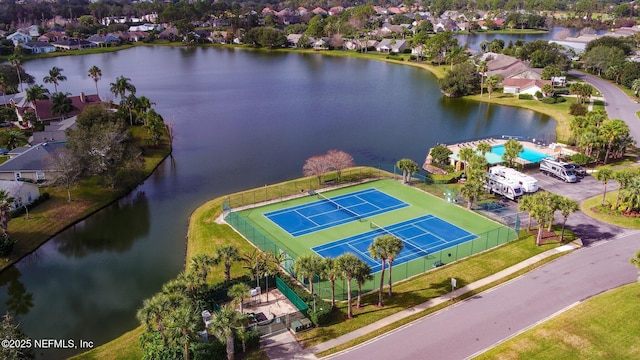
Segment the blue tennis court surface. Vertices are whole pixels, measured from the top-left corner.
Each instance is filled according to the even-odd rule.
[[[408,204],[377,189],[372,188],[317,201],[310,203],[266,213],[264,215],[294,237],[303,235],[356,220],[361,220],[367,217],[402,208],[408,206]]]
[[[404,248],[395,260],[393,264],[399,264],[423,257],[427,255],[477,238],[477,236],[463,229],[432,215],[428,215],[388,226],[383,229],[378,228],[371,231],[311,248],[321,256],[335,258],[344,253],[349,252],[356,255],[371,266],[373,273],[381,270],[381,264],[379,260],[374,260],[369,254],[368,248],[375,238],[389,233],[401,239],[404,244]]]

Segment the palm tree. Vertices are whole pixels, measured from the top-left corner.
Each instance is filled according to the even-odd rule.
[[[553,197],[550,193],[546,192],[538,192],[532,196],[532,205],[530,213],[530,216],[534,218],[538,225],[538,233],[536,239],[536,245],[539,246],[541,245],[542,235],[544,229],[544,225],[548,222],[552,222],[554,218],[554,207],[553,203],[554,201]]]
[[[156,104],[155,102],[150,101],[147,97],[143,96],[139,96],[141,97],[138,97],[133,105],[133,108],[137,116],[137,118],[143,118],[144,121],[144,117],[143,115],[152,108],[152,106]]]
[[[256,286],[259,286],[259,280],[263,273],[264,274],[267,261],[266,254],[256,248],[250,253],[246,254],[241,257],[241,260],[246,264],[242,267],[248,271],[250,276],[256,280]]]
[[[45,88],[41,85],[33,85],[26,90],[26,100],[32,103],[36,116],[39,119],[37,111],[37,100],[47,99],[45,94],[49,93],[48,89]]]
[[[610,154],[614,141],[619,138],[625,136],[629,134],[629,129],[626,123],[622,120],[618,119],[607,121],[600,127],[601,134],[607,142],[607,148],[604,160],[604,164],[606,164]]]
[[[55,115],[60,115],[62,120],[66,115],[77,109],[73,104],[71,99],[68,97],[72,94],[68,93],[57,92],[52,95],[51,100],[51,113]]]
[[[342,272],[340,268],[337,265],[335,260],[331,258],[325,258],[323,262],[322,270],[322,274],[323,278],[325,278],[330,281],[331,285],[331,307],[334,308],[335,306],[335,283],[337,279],[339,279]]]
[[[388,243],[394,241],[395,237],[387,234],[375,238],[373,242],[369,247],[369,253],[373,259],[381,260],[382,270],[380,279],[380,283],[378,301],[378,306],[384,306],[382,296],[383,289],[384,283],[385,267],[389,256],[388,249]]]
[[[627,205],[627,211],[631,211],[633,209],[638,209],[640,206],[640,179],[636,177],[631,180],[623,190],[623,194],[624,200]]]
[[[481,97],[483,96],[484,80],[487,70],[488,72],[488,67],[486,61],[482,61],[478,66],[478,71],[481,77]],[[487,40],[482,40],[485,41]]]
[[[404,243],[400,238],[394,237],[390,237],[386,246],[387,250],[387,261],[389,269],[389,276],[388,281],[389,287],[388,292],[388,296],[392,298],[392,269],[393,263],[404,247]]]
[[[632,181],[636,175],[636,173],[627,169],[621,169],[623,170],[614,171],[612,175],[613,179],[618,182],[619,186],[617,193],[615,205],[614,205],[613,209],[616,210],[618,209],[621,193],[628,185]]]
[[[297,258],[295,261],[293,269],[294,273],[304,278],[308,279],[309,283],[309,287],[311,294],[314,294],[313,285],[314,276],[322,270],[322,266],[323,258],[316,254],[304,254]]]
[[[519,155],[523,150],[522,144],[518,141],[514,139],[509,139],[504,145],[504,151],[502,159],[508,162],[509,167],[513,167],[513,162]]]
[[[240,260],[239,252],[237,247],[232,244],[225,244],[216,249],[215,254],[215,258],[218,262],[223,264],[225,269],[224,272],[224,280],[226,281],[230,280],[230,269],[234,262]]]
[[[491,98],[494,88],[496,87],[499,82],[499,80],[497,76],[495,75],[491,75],[493,76],[489,76],[486,81],[489,98]]]
[[[115,82],[110,84],[110,90],[116,97],[120,97],[121,102],[124,101],[126,93],[128,92],[135,95],[136,91],[135,86],[131,83],[131,79],[121,76],[117,78]]]
[[[475,155],[475,151],[472,148],[466,147],[464,148],[463,148],[459,151],[458,156],[460,160],[464,165],[464,171],[465,177],[469,178],[468,177],[468,173],[467,171],[468,165],[468,163],[472,156]]]
[[[136,316],[139,322],[146,327],[147,331],[158,331],[162,337],[165,346],[167,342],[167,337],[163,323],[163,318],[167,315],[170,310],[170,295],[162,293],[158,293],[152,297],[144,300],[141,308],[137,310]]]
[[[598,180],[602,182],[603,186],[603,194],[602,198],[601,205],[604,206],[606,194],[606,189],[608,181],[612,179],[613,177],[613,171],[609,168],[600,168],[596,173],[595,171],[594,177]]]
[[[134,94],[130,94],[120,103],[127,107],[129,113],[130,121],[130,126],[133,126],[133,109],[135,105],[137,102],[137,98]]]
[[[266,253],[265,266],[264,273],[265,277],[266,293],[266,301],[269,302],[269,286],[268,277],[277,275],[279,273],[281,265],[286,262],[292,260],[292,259],[287,256],[285,252],[276,251]]]
[[[13,54],[8,59],[10,64],[15,67],[17,74],[18,78],[18,82],[20,85],[20,91],[24,91],[21,78],[21,74],[22,56],[18,54]]]
[[[6,98],[6,94],[8,86],[9,86],[6,75],[2,73],[0,73],[0,89],[2,90],[4,103],[5,106],[8,106],[8,103]]]
[[[638,276],[637,281],[640,282],[640,250],[635,253],[634,257],[630,258],[629,261],[631,264],[635,266],[638,270]]]
[[[476,180],[471,179],[464,183],[460,189],[460,193],[461,193],[463,197],[467,199],[467,209],[471,210],[474,201],[481,197],[485,192],[484,185],[482,181]]]
[[[144,120],[145,125],[144,126],[149,134],[151,143],[155,146],[158,146],[162,137],[167,131],[167,126],[164,122],[162,116],[152,109],[151,109],[142,116]]]
[[[492,146],[487,142],[483,142],[485,141],[481,142],[476,146],[476,150],[480,152],[481,153],[483,157],[488,153],[491,153],[492,151]]]
[[[409,183],[412,175],[418,171],[418,165],[414,161],[410,159],[405,158],[400,160],[396,162],[396,167],[403,171],[403,182],[405,183]]]
[[[96,93],[99,98],[98,87],[98,82],[101,78],[102,77],[102,73],[101,69],[94,65],[88,71],[88,76],[92,78],[95,84],[96,89]]]
[[[337,258],[336,259],[336,264],[339,269],[346,280],[347,284],[347,298],[348,306],[347,319],[353,319],[352,306],[351,281],[357,272],[357,269],[361,266],[362,260],[355,255],[351,253],[344,253]]]
[[[199,254],[191,258],[190,263],[191,266],[189,270],[194,273],[198,274],[203,282],[206,282],[207,277],[212,266],[217,265],[218,263],[216,258],[205,254]]]
[[[189,360],[190,358],[189,346],[191,342],[197,339],[197,327],[199,322],[198,315],[194,310],[191,304],[187,302],[183,302],[180,306],[169,313],[167,317],[167,323],[166,330],[168,341],[170,345],[183,345],[184,356],[185,360]]]
[[[212,320],[209,327],[217,334],[221,343],[224,339],[226,343],[227,360],[234,360],[234,332],[237,316],[237,312],[232,308],[227,306],[223,306],[212,314]]]
[[[22,144],[27,142],[28,140],[24,133],[19,130],[11,130],[3,133],[3,142],[7,148],[10,150],[14,149]]]
[[[373,280],[374,276],[371,274],[371,270],[370,266],[366,263],[362,261],[361,265],[356,270],[354,277],[357,283],[358,288],[358,292],[356,308],[361,308],[361,304],[362,286],[366,281]]]
[[[631,85],[631,89],[633,90],[635,96],[637,97],[640,91],[640,78],[634,80]]]
[[[531,212],[533,207],[534,201],[533,195],[526,195],[522,197],[518,203],[518,209],[519,211],[523,211],[528,213],[529,220],[528,222],[527,231],[531,230],[532,219]]]
[[[49,70],[49,75],[44,77],[43,80],[44,83],[50,83],[54,84],[54,92],[58,93],[57,88],[57,87],[60,82],[68,80],[67,79],[67,77],[63,75],[62,74],[63,69],[55,66]]]
[[[239,283],[234,285],[229,289],[227,294],[235,300],[233,301],[240,305],[240,313],[243,314],[243,309],[244,303],[243,301],[247,294],[249,294],[250,288],[247,284],[243,283]]]
[[[566,197],[562,197],[558,203],[558,207],[563,217],[562,229],[561,233],[561,237],[560,241],[563,242],[564,238],[564,233],[566,222],[570,214],[579,210],[579,204],[574,200]]]

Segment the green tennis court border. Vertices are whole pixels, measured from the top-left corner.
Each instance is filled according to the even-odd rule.
[[[394,265],[393,276],[394,282],[420,274],[433,268],[435,264],[448,263],[485,250],[517,238],[517,234],[514,230],[453,204],[394,180],[377,180],[330,191],[324,191],[323,195],[330,197],[349,193],[369,188],[375,188],[406,203],[410,206],[374,216],[368,219],[381,226],[386,226],[428,214],[432,214],[448,222],[479,236],[479,238],[401,265]],[[316,201],[317,197],[312,195],[302,197],[231,213],[227,217],[227,222],[263,251],[284,251],[294,259],[303,254],[312,252],[312,247],[355,235],[371,230],[369,223],[356,221],[322,230],[294,238],[268,219],[263,214],[272,211]],[[320,297],[330,297],[330,286],[329,282],[317,280],[316,288]],[[336,298],[346,299],[346,283],[339,281],[336,285]],[[363,291],[376,290],[380,274],[377,272],[373,281],[364,284]],[[286,269],[291,271],[291,264],[287,264]]]

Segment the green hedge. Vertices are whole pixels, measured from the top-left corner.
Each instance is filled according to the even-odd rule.
[[[533,100],[533,95],[529,94],[519,94],[518,97],[518,99],[525,100]]]

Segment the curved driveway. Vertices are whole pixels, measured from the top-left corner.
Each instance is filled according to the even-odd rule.
[[[584,80],[598,89],[605,99],[605,109],[610,119],[622,119],[627,123],[634,139],[640,140],[640,121],[636,115],[636,111],[640,111],[640,104],[633,101],[622,91],[616,86],[607,81],[592,75],[587,74],[574,70],[570,70],[569,74]]]

